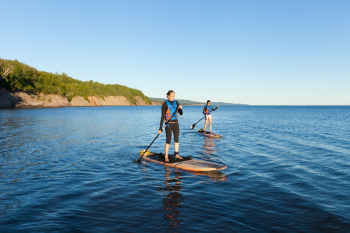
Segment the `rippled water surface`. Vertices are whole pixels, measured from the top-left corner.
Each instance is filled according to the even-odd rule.
[[[209,139],[195,133],[190,126],[201,118],[202,106],[184,106],[184,115],[180,117],[180,155],[226,164],[228,168],[220,172],[204,173],[193,173],[174,169],[152,163],[134,163],[140,150],[147,148],[157,134],[160,117],[160,106],[152,107],[109,107],[34,109],[0,110],[0,232],[51,232],[55,231],[78,232],[226,232],[317,232],[321,231],[350,232],[350,107],[235,107],[223,106],[213,113],[213,132],[221,134],[223,139]],[[164,132],[151,147],[151,151],[163,152],[165,137]],[[197,130],[203,127],[203,121],[196,125]],[[173,144],[169,152],[174,153]]]

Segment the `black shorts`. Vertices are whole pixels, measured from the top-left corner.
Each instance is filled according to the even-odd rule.
[[[169,128],[168,126],[165,128],[166,132],[166,144],[170,144],[171,143],[171,139],[172,137],[171,133],[172,131],[174,135],[174,139],[175,143],[178,143],[179,141],[179,126],[178,122],[174,123],[169,123]]]

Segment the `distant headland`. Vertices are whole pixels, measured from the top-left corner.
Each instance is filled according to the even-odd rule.
[[[92,81],[81,81],[70,77],[64,73],[60,74],[41,71],[15,60],[6,60],[0,58],[0,108],[22,108],[45,107],[58,107],[81,106],[113,106],[152,105],[152,101],[139,90],[116,84],[113,85],[109,84],[107,85]]]
[[[180,103],[178,104],[185,105],[206,105],[206,102],[198,102],[189,100],[181,99],[175,99]],[[210,103],[214,106],[218,105],[225,106],[249,106],[246,104],[238,104],[234,103],[216,102],[212,102]],[[152,102],[152,103],[156,104],[157,103],[162,104],[165,99],[160,98],[148,97]]]

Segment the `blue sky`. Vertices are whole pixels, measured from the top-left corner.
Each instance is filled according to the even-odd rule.
[[[350,105],[350,1],[295,0],[285,1],[211,1],[201,0],[115,1],[62,0],[58,1],[16,0],[0,0],[1,9],[0,20],[1,24],[0,57],[4,59],[15,59],[43,71],[65,73],[74,78],[85,81],[92,80],[107,84],[119,84],[138,89],[148,96],[162,98],[170,88],[176,91],[176,98],[203,101],[207,100],[256,105]]]

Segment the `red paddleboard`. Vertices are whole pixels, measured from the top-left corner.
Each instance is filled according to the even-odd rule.
[[[171,161],[169,157],[170,162],[165,162],[164,159],[164,155],[160,153],[156,153],[148,152],[141,158],[147,161],[157,163],[166,166],[183,169],[183,170],[196,171],[214,171],[226,169],[228,167],[225,165],[201,160],[193,159],[175,160]],[[144,152],[142,151],[139,153],[141,154]]]
[[[199,134],[207,137],[214,138],[222,138],[222,135],[217,134],[213,133],[208,132],[210,131],[205,131],[205,134],[204,131],[199,130],[199,131],[196,132]]]

